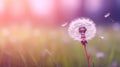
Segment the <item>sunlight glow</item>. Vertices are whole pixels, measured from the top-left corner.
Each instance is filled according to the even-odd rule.
[[[30,9],[32,12],[33,13],[37,15],[44,15],[42,16],[46,15],[49,15],[53,9],[54,5],[54,4],[53,0],[29,0],[29,3]]]
[[[0,14],[2,14],[4,12],[5,8],[5,0],[0,0]]]
[[[10,15],[13,16],[17,17],[23,15],[23,14],[25,11],[24,6],[26,5],[24,5],[22,0],[12,0],[10,10]]]

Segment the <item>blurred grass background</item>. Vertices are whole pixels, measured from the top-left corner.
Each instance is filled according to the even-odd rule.
[[[120,48],[119,50],[120,44],[120,0],[0,0],[0,67],[87,67],[87,61],[83,47],[80,42],[74,40],[69,37],[67,29],[67,25],[72,21],[78,18],[85,17],[90,19],[94,21],[97,26],[97,32],[96,37],[89,41],[88,42],[87,48],[90,55],[91,67],[120,67]],[[108,14],[110,14],[106,17],[104,17]]]
[[[15,29],[11,27],[8,27],[3,30],[2,32],[3,28],[1,28],[0,38],[0,67],[87,67],[87,61],[83,47],[80,42],[74,40],[69,37],[67,30],[67,28],[51,29],[43,29],[35,28],[31,29],[23,28],[19,28],[19,27]],[[119,50],[120,44],[120,31],[115,31],[110,27],[106,28],[98,28],[97,31],[96,37],[89,41],[88,42],[87,48],[90,55],[91,67],[120,67],[120,48]],[[17,33],[20,32],[22,33]]]

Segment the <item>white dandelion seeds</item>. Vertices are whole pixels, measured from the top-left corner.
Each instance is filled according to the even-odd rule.
[[[79,18],[79,19],[72,21],[69,26],[68,30],[70,37],[74,39],[75,40],[82,41],[80,32],[79,31],[80,26],[81,27],[85,27],[87,29],[85,34],[86,38],[86,40],[90,40],[91,39],[95,36],[96,32],[96,28],[94,22],[92,20],[84,18]]]
[[[105,37],[103,36],[98,36],[102,39],[105,39]]]
[[[64,27],[67,26],[68,23],[65,23],[60,26]]]
[[[116,22],[110,17],[111,13],[108,13],[104,15],[104,17],[109,19],[111,22]]]
[[[108,13],[103,16],[106,18],[110,16],[112,14]]]

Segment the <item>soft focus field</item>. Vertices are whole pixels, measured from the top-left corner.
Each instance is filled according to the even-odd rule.
[[[67,28],[51,29],[47,30],[49,29],[30,28],[29,27],[27,28],[17,27],[19,28],[11,27],[7,27],[5,28],[1,27],[0,30],[0,67],[87,67],[87,62],[83,47],[82,47],[81,43],[70,38],[67,31]],[[120,33],[119,29],[118,31],[113,30],[110,26],[110,28],[98,28],[97,31],[96,37],[89,41],[88,42],[87,48],[89,53],[90,53],[91,59],[90,58],[91,63],[91,67],[120,67]]]

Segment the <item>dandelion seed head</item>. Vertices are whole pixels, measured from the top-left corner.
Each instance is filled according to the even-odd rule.
[[[91,39],[95,36],[96,32],[96,28],[94,22],[92,20],[84,18],[79,18],[79,19],[72,21],[69,26],[68,30],[70,37],[74,39],[75,40],[81,41],[82,39],[81,40],[81,35],[79,31],[80,26],[81,27],[85,27],[87,29],[85,33],[86,39],[86,40],[90,40]]]

